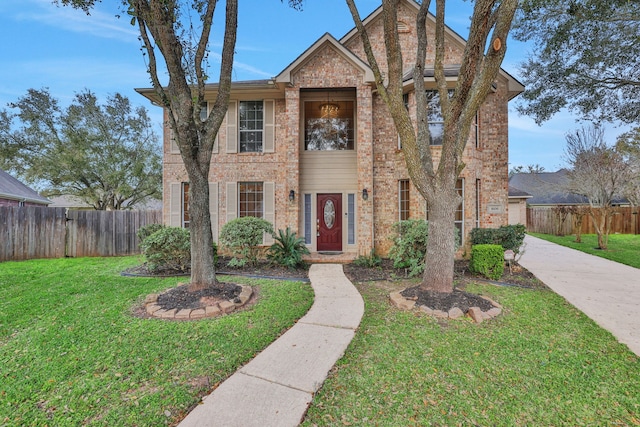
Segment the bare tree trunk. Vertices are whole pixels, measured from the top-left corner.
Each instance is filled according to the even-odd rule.
[[[594,227],[596,231],[598,243],[598,249],[606,250],[608,241],[608,225],[610,214],[609,208],[604,207],[600,208],[596,208],[592,207],[589,212],[593,221]]]
[[[574,212],[573,221],[573,227],[576,238],[575,241],[577,243],[582,243],[581,237],[582,235],[582,226],[584,218],[584,213],[579,206]]]
[[[433,195],[433,200],[428,200],[429,214],[427,249],[425,259],[425,269],[420,287],[425,290],[446,293],[453,292],[454,259],[455,247],[455,209],[459,200],[457,193],[451,194],[450,188],[444,190],[436,190]]]
[[[190,231],[191,241],[191,280],[188,289],[192,292],[198,291],[217,283],[215,273],[213,246],[213,241],[211,229],[211,223],[209,207],[209,196],[208,174],[201,174],[197,173],[190,173],[189,198]]]

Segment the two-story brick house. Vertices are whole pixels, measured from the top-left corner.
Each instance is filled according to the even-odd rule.
[[[343,253],[346,259],[369,254],[372,249],[383,256],[389,250],[393,224],[403,218],[427,218],[426,203],[410,182],[397,134],[385,104],[377,94],[371,70],[366,61],[359,35],[355,29],[339,40],[326,33],[275,77],[267,80],[233,82],[228,112],[217,137],[210,170],[210,204],[214,241],[225,222],[240,216],[260,216],[273,223],[275,229],[291,228],[303,237],[312,253]],[[523,90],[523,85],[501,69],[490,94],[478,113],[463,158],[466,166],[457,182],[464,201],[456,214],[456,224],[463,239],[473,227],[496,227],[507,224],[508,188],[508,102]],[[176,144],[172,141],[170,128],[165,124],[164,151],[164,222],[169,225],[188,226],[188,179]],[[406,73],[405,103],[415,116],[415,96],[411,74],[416,49],[415,18],[419,6],[412,0],[400,2],[398,20]],[[446,56],[447,74],[453,90],[465,42],[459,35],[447,28]],[[364,20],[382,70],[386,67],[380,7]],[[434,158],[438,158],[441,124],[437,94],[431,73],[426,83],[435,89],[426,93],[433,108],[430,115]],[[207,85],[207,98],[212,104],[216,94],[217,85]],[[142,95],[154,99],[153,89],[139,89]],[[428,31],[434,32],[434,21],[431,15]],[[433,60],[433,52],[428,52],[427,64]]]

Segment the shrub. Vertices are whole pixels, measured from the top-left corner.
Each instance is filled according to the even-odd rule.
[[[148,237],[161,229],[165,228],[165,225],[161,224],[149,224],[147,225],[142,227],[138,230],[136,234],[140,241],[141,242],[142,242]]]
[[[503,250],[512,250],[515,254],[519,253],[524,241],[525,233],[526,229],[524,225],[520,224],[503,226],[496,229],[482,228],[475,228],[471,230],[470,238],[472,245],[487,244],[494,244],[502,246]]]
[[[369,256],[362,255],[353,261],[353,265],[362,267],[371,268],[375,268],[380,266],[382,261],[380,257],[376,254],[374,249],[372,249]]]
[[[389,256],[393,263],[394,268],[403,268],[408,269],[408,274],[411,277],[421,274],[424,270],[424,263],[428,234],[428,225],[427,221],[420,219],[411,219],[398,222],[393,225],[396,234],[392,238],[393,244],[389,252]]]
[[[502,245],[486,244],[472,245],[470,264],[470,272],[480,274],[489,279],[496,280],[500,278],[504,271],[504,251]]]
[[[141,244],[141,248],[146,259],[148,268],[153,271],[177,271],[182,272],[187,271],[190,267],[191,258],[190,247],[190,235],[189,230],[177,227],[162,227],[155,232],[144,239]]]
[[[241,217],[233,220],[225,224],[222,228],[219,239],[219,243],[225,248],[230,251],[233,257],[229,265],[238,267],[247,264],[252,265],[256,265],[259,251],[259,246],[262,245],[264,233],[273,234],[273,228],[270,222],[263,219],[254,217]]]
[[[302,256],[310,253],[303,238],[299,237],[287,227],[285,231],[281,230],[278,230],[278,234],[274,236],[275,242],[270,248],[268,253],[268,257],[271,261],[290,269],[294,269],[305,265]]]

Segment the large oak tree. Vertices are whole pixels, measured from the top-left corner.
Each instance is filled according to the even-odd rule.
[[[436,164],[431,152],[426,96],[416,96],[417,118],[413,123],[403,101],[403,63],[397,23],[397,9],[400,0],[382,0],[387,70],[380,69],[354,0],[346,0],[363,43],[368,62],[374,73],[378,92],[388,107],[401,140],[408,170],[412,181],[429,206],[429,236],[427,246],[425,271],[420,286],[426,290],[449,293],[453,290],[455,243],[455,211],[461,200],[456,191],[457,178],[464,167],[462,156],[476,112],[484,101],[498,73],[506,51],[507,39],[518,0],[475,0],[468,36],[453,96],[449,96],[444,67],[445,47],[445,0],[435,0],[435,38],[429,41],[426,29],[430,0],[421,2],[416,21],[418,42],[413,76],[416,94],[425,94],[425,74],[427,45],[435,46],[434,74],[444,120],[444,131],[440,161]]]
[[[582,118],[594,120],[620,121],[626,123],[640,123],[640,2],[625,0],[524,0],[515,22],[514,34],[517,39],[530,42],[534,47],[529,57],[522,65],[522,80],[526,87],[518,107],[519,111],[534,118],[537,123],[543,122],[565,107]]]
[[[87,90],[76,94],[71,104],[65,108],[45,89],[30,89],[27,94],[9,105],[9,109],[0,111],[0,167],[13,173],[38,188],[48,196],[70,195],[78,198],[98,210],[116,210],[133,208],[149,200],[162,198],[162,163],[159,138],[152,130],[152,123],[145,108],[132,106],[128,98],[118,94],[109,97],[102,105],[93,93]]]
[[[191,277],[190,290],[194,291],[216,284],[209,202],[208,178],[214,141],[227,110],[231,87],[231,78],[238,22],[238,0],[227,0],[223,19],[218,21],[224,26],[224,30],[217,96],[206,120],[201,120],[200,111],[204,104],[205,86],[208,82],[207,57],[216,6],[223,3],[216,0],[122,0],[123,6],[138,29],[148,63],[148,72],[160,103],[168,112],[168,122],[180,151],[189,178],[190,204],[189,208],[191,239]],[[100,0],[54,0],[55,2],[80,8],[87,12]],[[163,84],[160,77],[164,71],[169,77],[168,84]],[[289,4],[295,7],[300,5],[302,0],[289,0]],[[158,52],[163,60],[157,56]]]

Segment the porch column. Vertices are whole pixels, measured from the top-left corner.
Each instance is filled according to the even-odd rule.
[[[300,230],[300,215],[301,205],[303,201],[299,183],[300,169],[300,142],[299,138],[300,122],[300,92],[298,87],[290,87],[285,89],[285,106],[284,119],[282,128],[284,133],[282,142],[286,145],[286,166],[285,193],[287,198],[286,223],[299,236],[304,236],[304,230]],[[294,191],[294,201],[289,201],[288,198],[291,191]]]
[[[357,155],[358,185],[357,204],[358,208],[357,229],[358,255],[369,255],[374,246],[374,200],[376,193],[373,183],[373,161],[374,157],[373,140],[373,115],[372,88],[367,85],[360,85],[357,89]],[[364,190],[366,190],[367,200],[364,200]]]

